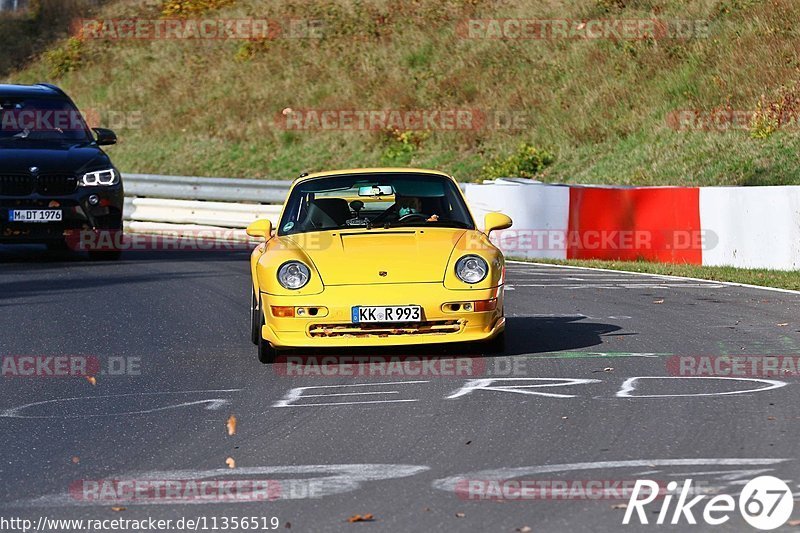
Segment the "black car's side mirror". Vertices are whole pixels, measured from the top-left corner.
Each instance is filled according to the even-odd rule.
[[[94,128],[93,130],[96,135],[96,143],[101,146],[106,145],[113,145],[117,143],[117,136],[112,130],[104,128]]]

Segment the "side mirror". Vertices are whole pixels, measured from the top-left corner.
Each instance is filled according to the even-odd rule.
[[[259,219],[252,223],[246,228],[246,232],[248,236],[255,237],[259,237],[263,238],[267,240],[271,237],[272,227],[271,221],[267,219]]]
[[[104,128],[94,128],[93,130],[96,135],[96,143],[101,146],[104,145],[113,145],[117,143],[117,136],[112,130]]]
[[[484,224],[484,231],[488,236],[491,231],[506,229],[512,226],[512,222],[511,218],[504,214],[496,212],[490,212],[485,215]]]

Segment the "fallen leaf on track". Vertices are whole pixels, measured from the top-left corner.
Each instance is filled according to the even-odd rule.
[[[96,385],[97,380],[96,379],[94,376],[86,376],[87,381],[92,385]]]
[[[656,304],[662,304],[666,301],[664,299],[660,299],[658,300],[654,300],[653,303]]]
[[[613,509],[627,509],[628,505],[624,503],[620,503],[622,504],[615,504],[610,507]]]
[[[529,533],[533,530],[528,526],[524,526],[520,528],[518,528],[514,531],[516,531],[520,533]]]
[[[362,515],[357,514],[348,518],[347,521],[351,523],[360,522],[367,522],[374,521],[374,517],[372,514],[368,514]]]
[[[225,462],[228,467],[232,469],[236,467],[236,463],[234,459],[232,457],[228,457]]]
[[[126,507],[112,507],[111,510],[115,512],[119,512],[127,510]]]
[[[231,415],[227,421],[227,431],[229,436],[231,436],[235,435],[237,426],[237,420],[235,416]]]
[[[78,464],[80,462],[80,458],[77,456],[73,456],[71,459],[72,463],[74,464]]]
[[[457,518],[461,518],[465,517],[465,513],[461,512],[454,513]]]
[[[788,323],[781,323],[777,324],[777,326],[782,327],[788,326]]]

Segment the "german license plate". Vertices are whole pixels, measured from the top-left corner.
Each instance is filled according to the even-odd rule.
[[[54,222],[62,221],[63,217],[62,211],[57,209],[49,209],[45,210],[9,210],[9,222],[39,223]]]
[[[422,318],[420,306],[409,305],[411,306],[356,306],[352,307],[352,323],[358,323],[406,322],[419,322]]]

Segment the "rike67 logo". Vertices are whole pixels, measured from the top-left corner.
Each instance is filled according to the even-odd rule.
[[[712,496],[702,494],[693,497],[692,479],[687,479],[677,493],[678,483],[673,481],[668,484],[666,492],[660,491],[657,482],[649,480],[637,480],[629,500],[623,520],[624,525],[631,524],[634,513],[639,524],[649,524],[645,507],[662,495],[664,496],[654,524],[661,525],[667,523],[674,525],[686,523],[694,525],[698,523],[695,513],[699,514],[705,524],[717,526],[726,523],[737,510],[748,524],[758,530],[773,530],[785,524],[792,514],[794,504],[792,492],[787,484],[780,479],[772,476],[760,476],[751,480],[745,485],[738,498],[738,503],[732,495],[723,494]],[[674,498],[676,501],[675,506],[671,509]]]

